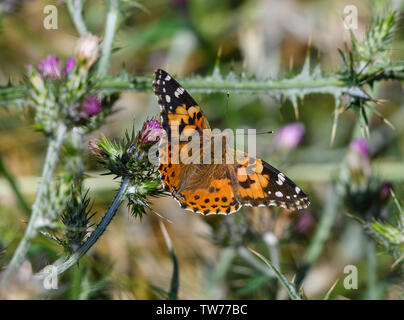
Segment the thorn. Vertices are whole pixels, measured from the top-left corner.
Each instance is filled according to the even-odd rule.
[[[268,134],[272,134],[275,132],[272,130],[267,131],[258,133],[255,134],[257,135]]]
[[[382,118],[385,123],[393,130],[396,130],[394,126],[390,121],[385,118]]]
[[[332,128],[330,143],[330,146],[333,146],[333,142],[334,144],[337,129],[339,117],[339,112],[337,108],[334,112],[334,120]]]
[[[294,55],[290,56],[289,61],[289,70],[292,70],[294,65],[294,56],[292,56]]]
[[[382,105],[382,104],[387,102],[390,100],[384,99],[375,99],[372,101],[378,105]]]
[[[309,34],[308,43],[308,51],[310,51],[312,43],[312,33]]]

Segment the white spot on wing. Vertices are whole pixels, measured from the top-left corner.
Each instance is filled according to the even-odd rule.
[[[283,193],[279,191],[278,191],[274,194],[278,197],[283,197]]]

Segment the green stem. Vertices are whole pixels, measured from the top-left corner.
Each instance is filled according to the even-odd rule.
[[[101,55],[97,69],[97,73],[99,76],[103,76],[107,74],[111,52],[114,38],[117,27],[118,16],[119,12],[119,5],[118,0],[108,0],[109,4],[106,23],[105,27],[104,36]]]
[[[82,12],[83,5],[81,0],[67,0],[67,5],[69,12],[74,24],[76,29],[81,36],[82,36],[88,33],[88,32],[87,28],[83,19]]]
[[[303,263],[297,273],[295,283],[297,288],[300,287],[310,267],[313,265],[320,255],[323,249],[324,245],[330,234],[331,230],[333,224],[338,211],[339,196],[334,188],[331,187],[326,202],[327,204],[323,214],[317,228],[314,236],[310,243],[309,247],[306,252]]]
[[[237,248],[237,252],[239,256],[257,270],[268,276],[270,278],[274,278],[275,276],[274,271],[273,273],[270,269],[266,268],[264,264],[260,262],[255,258],[254,257],[246,247],[242,246],[241,246]]]
[[[375,245],[374,241],[370,237],[366,237],[367,242],[366,243],[366,248],[367,266],[368,264],[367,273],[367,289],[366,298],[371,300],[375,300],[378,298],[377,291],[377,267],[375,249]]]
[[[112,203],[105,214],[101,221],[96,228],[91,234],[84,244],[76,251],[71,255],[64,258],[54,263],[54,265],[57,269],[57,274],[61,274],[77,263],[80,258],[91,248],[103,233],[115,215],[118,209],[124,200],[125,200],[129,185],[130,185],[130,181],[128,177],[125,177],[122,181],[119,189]],[[46,272],[41,272],[36,275],[37,278],[42,278],[48,275]]]
[[[238,79],[227,79],[208,77],[204,78],[200,77],[192,78],[178,78],[178,80],[185,88],[191,92],[198,92],[207,93],[232,91],[233,92],[256,93],[265,93],[275,95],[286,93],[297,90],[308,91],[312,93],[327,93],[333,91],[343,91],[346,86],[344,82],[336,77],[331,76],[322,78],[308,79],[305,81],[294,79],[272,79],[268,80]],[[117,77],[106,76],[108,77],[102,77],[95,81],[95,88],[102,93],[108,93],[120,91],[134,91],[151,92],[153,78],[142,76],[129,76],[124,79]],[[28,97],[28,88],[22,85],[17,85],[10,87],[0,87],[0,101],[12,101]]]
[[[20,242],[7,268],[4,272],[2,277],[1,284],[4,284],[21,263],[25,257],[30,245],[31,240],[36,236],[39,227],[41,227],[41,218],[45,218],[46,212],[42,211],[43,207],[42,204],[48,190],[52,177],[64,139],[67,129],[64,123],[59,123],[57,126],[57,130],[54,136],[50,140],[44,165],[41,180],[32,209],[32,211],[28,225],[23,237]]]
[[[28,216],[31,212],[31,210],[24,198],[19,188],[15,179],[11,173],[9,171],[4,164],[2,155],[0,152],[0,173],[4,175],[5,179],[7,180],[17,199],[20,206],[24,211]]]
[[[300,295],[297,291],[293,284],[289,282],[285,276],[267,259],[262,255],[254,250],[250,248],[249,249],[250,251],[256,255],[270,268],[286,290],[291,299],[296,300],[302,300],[301,296]]]

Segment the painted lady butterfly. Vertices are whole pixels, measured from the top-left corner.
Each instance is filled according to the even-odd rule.
[[[277,206],[292,210],[305,209],[310,203],[306,194],[287,177],[269,164],[262,160],[253,158],[242,151],[224,147],[224,158],[230,151],[236,155],[237,161],[230,164],[213,162],[200,164],[192,163],[187,164],[174,160],[175,154],[175,148],[171,141],[182,136],[190,137],[196,132],[204,136],[199,141],[203,155],[204,139],[213,139],[208,121],[204,116],[199,106],[183,87],[165,71],[158,69],[155,73],[153,88],[161,108],[161,119],[163,128],[168,134],[160,140],[159,151],[160,162],[159,169],[161,179],[165,190],[170,193],[179,203],[182,208],[206,215],[211,214],[230,214],[237,211],[243,206]],[[184,153],[189,153],[187,142],[178,139],[177,152]],[[201,133],[208,133],[208,138],[204,135]]]

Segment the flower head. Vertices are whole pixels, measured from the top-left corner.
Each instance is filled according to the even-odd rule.
[[[275,138],[275,142],[278,149],[289,150],[294,148],[300,143],[305,132],[305,129],[303,124],[299,123],[292,123],[284,126],[278,131]]]
[[[78,62],[85,65],[87,69],[95,62],[98,57],[99,53],[99,38],[89,33],[79,39],[75,49],[75,57]]]
[[[40,73],[43,77],[49,77],[53,79],[53,80],[62,78],[61,77],[61,67],[59,58],[55,55],[49,55],[46,59],[42,60],[37,66]]]
[[[353,177],[354,177],[357,183],[360,180],[367,179],[370,174],[370,166],[369,151],[368,144],[366,140],[361,138],[354,138],[350,144],[347,156],[347,165],[350,170]]]
[[[350,150],[359,154],[364,157],[368,157],[369,153],[369,150],[368,145],[366,140],[361,138],[354,138],[350,144]]]
[[[99,140],[97,139],[91,139],[93,140],[89,140],[88,144],[91,151],[95,156],[103,158],[108,157],[108,155],[102,151],[100,147],[99,146]]]
[[[67,60],[65,66],[63,70],[64,75],[68,74],[69,73],[73,70],[75,63],[74,59],[72,56],[71,58]]]
[[[304,234],[310,231],[313,227],[315,223],[315,219],[313,218],[312,214],[308,212],[304,212],[304,213],[300,215],[296,224],[296,231],[301,234]]]
[[[101,112],[101,104],[97,97],[95,96],[90,96],[86,98],[81,102],[81,110],[87,117],[91,117]]]
[[[393,186],[391,182],[384,182],[379,188],[379,196],[382,203],[386,202],[389,198],[392,190],[393,188]]]
[[[163,135],[165,131],[163,129],[159,121],[157,120],[150,120],[145,122],[141,130],[138,134],[138,141],[140,145],[144,145],[152,143],[152,144],[158,142]]]

